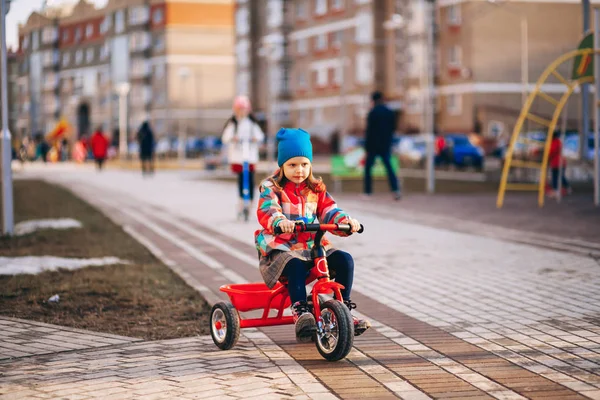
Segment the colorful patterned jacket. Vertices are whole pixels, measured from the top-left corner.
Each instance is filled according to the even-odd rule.
[[[258,220],[264,229],[255,231],[255,242],[261,256],[265,257],[273,250],[289,251],[310,249],[313,245],[315,232],[308,232],[274,235],[274,229],[283,218],[293,221],[303,218],[306,223],[328,223],[346,223],[349,217],[346,213],[339,208],[329,193],[325,190],[318,193],[314,192],[304,183],[297,185],[292,182],[287,182],[280,192],[271,181],[264,181],[261,185],[257,214]],[[331,246],[327,239],[323,238],[321,243],[327,251]],[[335,232],[340,236],[347,236],[347,234]]]

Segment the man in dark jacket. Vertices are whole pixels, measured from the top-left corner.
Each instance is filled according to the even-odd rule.
[[[393,193],[396,200],[402,198],[398,181],[391,164],[392,148],[392,141],[396,126],[395,114],[383,102],[383,97],[381,92],[377,91],[372,94],[373,107],[368,114],[367,121],[365,143],[366,157],[364,179],[364,190],[365,194],[370,196],[372,193],[372,181],[371,170],[377,157],[381,157],[387,172],[390,188]]]
[[[137,136],[138,142],[139,144],[140,158],[142,166],[142,171],[143,175],[150,174],[154,174],[154,148],[155,144],[154,135],[148,121],[144,121],[139,130]]]

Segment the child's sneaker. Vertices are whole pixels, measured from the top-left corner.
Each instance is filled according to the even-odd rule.
[[[352,317],[354,325],[354,334],[355,336],[359,336],[363,334],[366,330],[368,330],[371,326],[370,322],[367,320],[358,319],[357,317],[353,316]],[[349,300],[344,300],[344,303],[348,308],[351,311],[356,308],[356,304],[352,302]]]
[[[292,312],[295,324],[296,338],[298,342],[310,342],[312,337],[316,331],[316,322],[313,314],[311,313],[307,304],[305,301],[300,301],[295,303],[292,307]]]

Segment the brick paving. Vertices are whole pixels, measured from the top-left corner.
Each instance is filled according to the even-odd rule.
[[[600,398],[598,323],[596,260],[568,252],[560,252],[426,226],[393,214],[386,217],[351,203],[340,203],[365,223],[368,234],[335,241],[342,247],[350,248],[357,264],[354,298],[363,314],[374,321],[374,329],[355,341],[355,348],[346,360],[332,364],[321,360],[314,346],[295,344],[289,327],[262,328],[257,334],[263,334],[297,363],[296,367],[280,369],[286,374],[300,370],[324,390],[342,398],[366,397],[383,398],[496,398],[500,399],[545,398]],[[231,185],[216,183],[183,183],[190,175],[165,174],[152,181],[144,181],[136,175],[111,173],[100,176],[88,174],[55,177],[113,216],[202,293],[219,298],[216,288],[227,281],[259,281],[251,239],[255,224],[241,225],[233,220],[234,191]],[[301,379],[297,385],[304,390],[314,389],[313,383],[304,384]]]

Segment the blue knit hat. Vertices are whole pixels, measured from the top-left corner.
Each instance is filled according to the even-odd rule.
[[[276,135],[278,142],[278,164],[280,167],[288,160],[294,157],[298,157],[299,156],[308,158],[312,162],[313,159],[312,144],[310,140],[310,136],[308,132],[299,128],[281,128]]]

